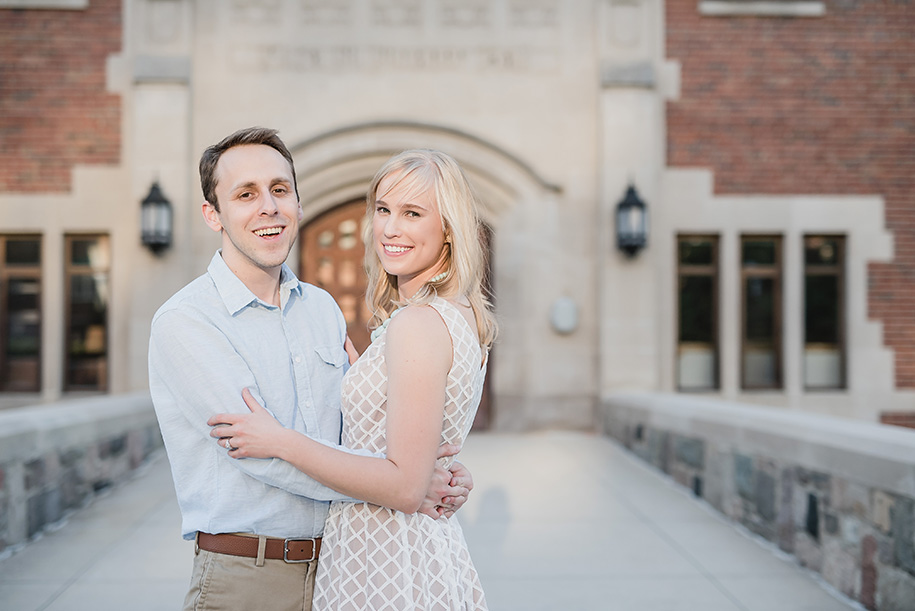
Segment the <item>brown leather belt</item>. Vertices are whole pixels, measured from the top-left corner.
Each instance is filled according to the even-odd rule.
[[[321,537],[312,539],[290,539],[266,538],[266,542],[264,558],[283,560],[288,563],[298,563],[309,562],[317,559],[321,545]],[[229,534],[211,534],[198,532],[197,539],[197,548],[216,553],[253,558],[258,558],[259,538]]]

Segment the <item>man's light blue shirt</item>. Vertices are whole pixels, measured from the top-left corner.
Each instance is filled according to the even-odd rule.
[[[159,309],[153,318],[149,351],[150,389],[172,470],[182,517],[182,535],[189,540],[198,531],[216,534],[242,532],[281,538],[314,537],[322,534],[329,501],[348,498],[320,484],[280,459],[233,459],[209,434],[208,418],[220,412],[249,413],[240,393],[244,387],[285,426],[332,445],[340,443],[340,388],[348,360],[344,347],[346,324],[336,302],[323,290],[299,281],[285,263],[281,270],[279,308],[261,301],[233,274],[217,251],[206,272],[178,292]]]

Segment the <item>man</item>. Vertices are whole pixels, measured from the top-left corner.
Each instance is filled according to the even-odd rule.
[[[296,239],[303,212],[298,196],[292,156],[274,130],[249,127],[206,149],[199,164],[204,201],[202,211],[207,226],[221,234],[222,248],[213,257],[207,271],[168,300],[153,317],[149,353],[150,389],[171,465],[182,516],[182,536],[197,539],[192,584],[185,601],[185,609],[310,609],[317,557],[329,500],[347,498],[311,479],[281,460],[231,459],[227,450],[209,436],[208,418],[223,411],[248,412],[241,393],[245,388],[284,425],[335,446],[340,440],[340,389],[347,363],[345,320],[332,298],[325,291],[299,281],[284,263]],[[432,515],[449,514],[463,503],[471,485],[468,472],[459,468],[455,475],[437,469],[423,511]]]

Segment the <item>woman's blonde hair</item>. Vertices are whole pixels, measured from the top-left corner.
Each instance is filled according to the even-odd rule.
[[[423,149],[415,149],[401,152],[388,160],[376,174],[367,193],[366,221],[363,231],[365,247],[365,265],[368,276],[366,300],[372,316],[369,326],[376,329],[403,303],[398,292],[397,278],[385,271],[374,247],[372,221],[375,211],[376,200],[386,195],[377,192],[380,183],[388,176],[397,175],[392,184],[386,185],[389,191],[397,187],[403,189],[408,200],[426,191],[432,194],[438,206],[446,239],[444,255],[445,278],[434,277],[406,301],[410,304],[428,304],[436,294],[466,296],[474,311],[481,345],[490,346],[497,335],[497,326],[489,301],[483,292],[483,281],[486,270],[486,260],[481,241],[482,226],[478,215],[477,200],[461,168],[453,158],[439,151]]]

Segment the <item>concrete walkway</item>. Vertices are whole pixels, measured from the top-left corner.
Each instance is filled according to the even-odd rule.
[[[586,611],[843,611],[859,608],[829,592],[808,573],[760,542],[743,534],[606,438],[576,433],[554,432],[523,435],[480,434],[470,437],[461,458],[474,472],[475,492],[459,515],[492,611],[537,610]],[[66,524],[0,563],[0,609],[7,611],[132,611],[180,609],[190,573],[193,544],[179,540],[179,517],[167,463],[160,458],[131,480],[70,518]]]

